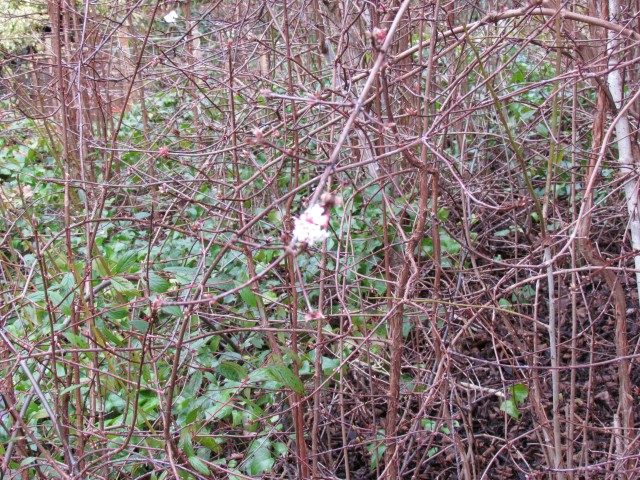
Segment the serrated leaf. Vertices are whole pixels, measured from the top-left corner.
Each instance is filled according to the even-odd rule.
[[[406,339],[413,328],[414,326],[413,322],[410,320],[408,320],[403,322],[402,329],[402,337]]]
[[[324,374],[327,375],[333,374],[339,367],[341,362],[339,358],[330,358],[326,356],[322,356],[322,369]]]
[[[304,394],[304,387],[301,380],[285,365],[273,365],[265,368],[267,372],[273,380],[289,388],[299,394]]]
[[[112,277],[111,282],[113,287],[119,294],[124,295],[134,295],[138,294],[138,290],[133,284],[133,283],[126,279],[121,277]]]
[[[137,258],[138,252],[134,250],[135,251],[128,251],[118,255],[119,256],[118,261],[112,269],[112,274],[127,273],[132,266],[137,262]]]
[[[149,286],[151,293],[156,293],[154,294],[162,293],[166,292],[171,286],[170,282],[166,279],[159,275],[155,273],[149,273]]]
[[[210,471],[207,465],[200,459],[196,456],[190,456],[189,455],[188,460],[191,465],[195,470],[204,475],[210,475]]]
[[[285,456],[289,451],[289,449],[285,442],[275,442],[273,446],[274,450],[275,453],[279,456]]]
[[[293,349],[285,345],[282,345],[281,348],[282,354],[283,352],[283,357],[287,359],[288,360],[290,360],[299,366],[299,367],[302,366],[302,360],[301,360],[299,355],[295,353]]]
[[[35,303],[42,301],[44,301],[45,297],[45,295],[43,291],[37,291],[27,295],[27,298],[34,302]]]
[[[367,448],[371,456],[370,472],[371,471],[375,470],[378,464],[379,460],[383,458],[386,450],[386,446],[383,441],[378,441],[378,442],[370,444]]]
[[[110,274],[107,267],[105,266],[106,260],[105,260],[101,258],[99,259],[94,259],[93,262],[93,268],[98,272],[99,276],[104,278],[109,276]]]
[[[58,291],[50,290],[49,289],[46,296],[44,291],[40,291],[34,292],[28,295],[28,298],[34,302],[44,302],[47,297],[51,303],[55,308],[59,308],[65,315],[71,315],[71,310],[72,296],[63,297]]]
[[[247,377],[247,373],[246,369],[242,366],[234,362],[221,362],[215,369],[215,371],[224,377],[229,380],[236,381],[242,381]]]
[[[40,408],[34,413],[30,416],[31,419],[35,419],[39,420],[42,419],[49,418],[49,414],[47,412],[44,408]]]
[[[63,295],[67,295],[75,288],[76,284],[75,278],[72,272],[67,272],[62,278],[56,287]]]
[[[49,299],[54,306],[58,307],[62,305],[63,301],[63,297],[59,292],[53,291],[49,291],[48,294]]]

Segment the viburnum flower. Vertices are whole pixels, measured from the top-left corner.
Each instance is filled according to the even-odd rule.
[[[165,22],[170,24],[177,23],[177,18],[178,20],[179,14],[174,10],[172,10],[167,14],[163,18]]]
[[[297,242],[311,244],[318,242],[322,242],[330,236],[329,232],[326,229],[329,223],[329,216],[326,208],[316,204],[310,207],[297,218],[294,221],[293,239]]]

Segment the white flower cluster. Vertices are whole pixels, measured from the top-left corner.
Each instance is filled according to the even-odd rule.
[[[320,204],[315,204],[307,209],[300,217],[296,218],[294,222],[293,239],[297,242],[311,244],[318,242],[322,242],[330,236],[329,232],[326,229],[329,222],[329,216],[325,209]]]
[[[177,23],[179,16],[178,12],[175,11],[177,10],[172,10],[167,14],[163,18],[166,23],[172,24]]]

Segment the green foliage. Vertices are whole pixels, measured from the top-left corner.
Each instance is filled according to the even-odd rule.
[[[377,440],[375,443],[371,443],[366,447],[369,453],[371,458],[370,465],[370,470],[374,471],[384,457],[386,449],[384,430],[378,430],[377,435]]]
[[[556,247],[573,226],[584,180],[580,164],[589,154],[593,89],[563,89],[556,133],[548,120],[558,83],[548,29],[523,25],[501,38],[510,18],[477,25],[468,35],[438,26],[437,57],[430,67],[427,21],[401,26],[402,38],[421,49],[384,64],[333,165],[328,160],[367,75],[380,53],[372,36],[346,32],[338,45],[345,50],[319,54],[307,38],[283,45],[280,30],[265,26],[262,9],[247,11],[247,22],[228,21],[227,6],[211,11],[208,2],[195,1],[188,21],[185,5],[176,24],[163,20],[165,6],[160,5],[153,24],[147,3],[134,7],[130,19],[112,5],[89,5],[61,16],[71,29],[64,38],[61,74],[53,54],[40,51],[37,63],[6,62],[6,74],[27,68],[35,83],[7,89],[0,128],[0,248],[2,332],[10,341],[0,372],[13,387],[16,407],[29,431],[26,450],[7,459],[11,476],[60,476],[50,465],[63,466],[76,451],[91,474],[106,478],[187,478],[282,476],[283,464],[301,462],[292,445],[312,419],[308,409],[318,400],[322,406],[321,441],[350,422],[350,443],[318,459],[337,471],[346,457],[382,471],[387,440],[381,423],[389,397],[390,376],[399,374],[399,399],[405,411],[398,438],[400,449],[413,444],[423,461],[435,463],[457,441],[458,421],[441,419],[436,406],[451,403],[451,415],[459,419],[458,403],[492,401],[464,392],[464,384],[495,385],[492,368],[475,368],[475,360],[495,362],[495,354],[531,356],[517,350],[535,335],[527,331],[516,345],[500,328],[544,311],[544,282],[526,281],[541,260],[540,245]],[[39,42],[47,4],[5,0],[0,9],[8,19],[0,44],[6,54]],[[320,181],[323,190],[337,193],[344,202],[331,210],[326,244],[302,246],[289,239],[294,219],[306,209]],[[526,385],[510,386],[499,409],[517,420],[529,394]],[[0,457],[21,425],[9,414],[0,430]],[[610,209],[618,189],[600,189],[592,210]],[[599,180],[618,182],[618,167],[604,161]],[[293,14],[288,34],[296,35],[310,27]],[[548,219],[530,205],[548,195]],[[427,161],[426,187],[414,159]],[[460,14],[479,21],[483,8]],[[569,265],[554,270],[560,286]],[[67,451],[53,420],[63,423]],[[574,99],[579,118],[572,118],[567,107]],[[365,27],[358,13],[349,28]],[[46,405],[54,406],[60,419],[50,418]],[[465,437],[472,438],[473,421],[465,425]],[[425,449],[413,432],[432,441]],[[267,17],[285,13],[275,4]],[[268,72],[257,67],[266,56]]]
[[[27,2],[19,0],[0,0],[0,16],[3,20],[2,28],[0,30],[0,48],[4,51],[16,51],[17,49],[27,47],[36,48],[40,47],[41,41],[38,32],[41,32],[46,24],[47,16],[47,7],[45,2],[40,0],[34,0]]]
[[[519,408],[527,399],[529,392],[528,388],[522,384],[518,384],[510,387],[508,397],[501,403],[500,410],[504,412],[511,417],[517,420],[520,418],[520,412]]]

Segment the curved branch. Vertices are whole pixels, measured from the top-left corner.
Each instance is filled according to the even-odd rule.
[[[600,18],[569,11],[565,9],[558,9],[532,5],[516,9],[511,9],[500,12],[490,12],[480,20],[469,24],[456,27],[444,32],[440,32],[440,38],[446,38],[460,34],[468,34],[480,27],[488,24],[495,23],[502,20],[530,15],[540,15],[548,17],[552,17],[558,15],[563,19],[571,20],[576,22],[594,26],[601,27],[607,30],[616,32],[630,39],[635,40],[640,42],[640,34],[632,30]],[[432,42],[430,38],[396,55],[391,59],[390,63],[396,63],[401,60],[427,46]],[[547,2],[540,2],[541,5]]]

